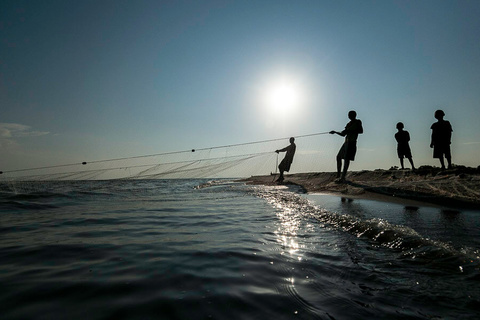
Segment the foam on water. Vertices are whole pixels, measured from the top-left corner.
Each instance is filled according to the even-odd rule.
[[[456,261],[468,261],[468,267],[477,272],[480,265],[480,250],[466,245],[455,247],[450,243],[439,240],[434,240],[425,235],[420,234],[409,226],[391,223],[382,217],[368,218],[359,214],[339,213],[324,208],[298,193],[283,190],[277,187],[270,188],[260,187],[256,191],[257,196],[264,198],[275,207],[282,210],[292,211],[308,219],[313,219],[321,223],[324,227],[347,232],[359,238],[368,240],[372,246],[380,246],[391,249],[403,258],[418,259],[423,258],[426,262],[438,259]],[[331,195],[342,202],[346,200]],[[472,226],[477,231],[479,226]],[[460,268],[465,272],[465,267]],[[346,201],[354,201],[350,199]]]

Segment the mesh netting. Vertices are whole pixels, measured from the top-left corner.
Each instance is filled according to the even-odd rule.
[[[3,171],[0,177],[0,181],[47,181],[82,180],[139,179],[175,179],[198,178],[243,178],[255,175],[267,175],[276,173],[278,164],[285,154],[281,153],[277,155],[274,151],[289,145],[288,138],[275,139],[231,145],[164,153],[103,160],[83,161],[76,163],[55,165],[43,167]],[[294,137],[297,149],[290,173],[322,171],[333,171],[335,150],[338,146],[339,139],[335,139],[335,143],[321,136],[327,132]]]

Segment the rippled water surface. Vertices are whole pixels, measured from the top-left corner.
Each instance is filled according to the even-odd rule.
[[[0,319],[388,319],[476,319],[480,317],[480,212],[405,205],[321,195],[303,195],[289,189],[245,185],[226,181],[210,182],[203,180],[166,180],[162,181],[114,181],[31,183],[0,185]]]

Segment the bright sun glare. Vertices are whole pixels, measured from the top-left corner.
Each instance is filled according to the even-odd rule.
[[[292,111],[298,107],[300,99],[298,89],[292,84],[285,81],[273,85],[267,93],[267,103],[269,107],[272,111],[284,114],[288,113]]]

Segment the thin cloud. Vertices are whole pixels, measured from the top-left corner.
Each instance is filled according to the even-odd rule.
[[[0,123],[0,139],[8,139],[6,140],[25,137],[32,137],[41,136],[49,134],[49,132],[31,130],[33,129],[30,126],[21,124],[13,123]]]
[[[480,144],[480,142],[466,142],[462,144],[466,145],[473,145]]]

